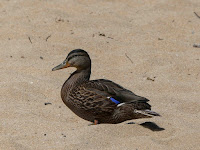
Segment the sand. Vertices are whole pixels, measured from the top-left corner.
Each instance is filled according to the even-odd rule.
[[[0,60],[1,64],[0,79],[0,150],[83,150],[87,149],[110,150],[193,150],[200,149],[200,68],[200,48],[195,48],[192,44],[200,44],[200,19],[194,13],[200,14],[200,5],[199,0],[142,0],[129,0],[125,2],[118,0],[33,0],[0,0],[0,42]],[[153,110],[160,113],[163,117],[127,121],[119,124],[102,124],[94,126],[88,126],[89,122],[78,117],[67,108],[63,103],[60,96],[60,90],[64,82],[74,70],[73,68],[52,72],[51,69],[62,62],[70,51],[77,48],[82,48],[90,54],[92,61],[92,79],[107,78],[131,90],[135,93],[148,98]],[[166,130],[154,131],[139,125],[146,122],[151,122]],[[132,121],[136,124],[126,124]]]

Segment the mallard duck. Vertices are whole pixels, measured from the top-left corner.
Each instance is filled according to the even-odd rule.
[[[139,96],[119,85],[109,80],[103,79],[94,80],[90,80],[91,70],[91,60],[87,52],[81,49],[76,49],[71,51],[63,62],[59,65],[53,68],[52,71],[70,67],[75,67],[77,70],[71,74],[69,78],[65,82],[62,87],[61,92],[61,97],[66,106],[77,115],[82,118],[91,122],[95,125],[99,123],[109,123],[113,124],[120,123],[127,120],[142,118],[150,118],[153,116],[159,116],[159,114],[155,112],[151,111],[151,106],[147,103],[149,100],[143,97]]]

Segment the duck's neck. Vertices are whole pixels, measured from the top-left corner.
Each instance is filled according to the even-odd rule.
[[[68,96],[69,92],[75,87],[87,81],[89,81],[90,76],[91,72],[91,68],[86,68],[88,69],[81,70],[77,70],[70,75],[70,76],[63,85],[62,89],[61,90],[61,95],[62,99],[66,99],[66,96]]]

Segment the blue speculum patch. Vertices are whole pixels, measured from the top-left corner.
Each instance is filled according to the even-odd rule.
[[[121,103],[120,102],[111,97],[110,96],[110,100],[117,104]]]

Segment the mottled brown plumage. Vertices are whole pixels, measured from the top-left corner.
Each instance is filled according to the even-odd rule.
[[[63,101],[75,114],[84,119],[92,122],[99,123],[119,123],[128,120],[142,118],[149,118],[153,116],[160,116],[155,112],[151,111],[151,106],[147,103],[149,100],[143,97],[135,95],[134,93],[113,82],[109,80],[104,79],[94,80],[89,80],[91,72],[91,60],[87,52],[81,49],[77,49],[70,52],[64,62],[51,70],[56,70],[65,68],[70,67],[76,67],[77,69],[67,80],[63,85],[61,92],[61,97]]]

